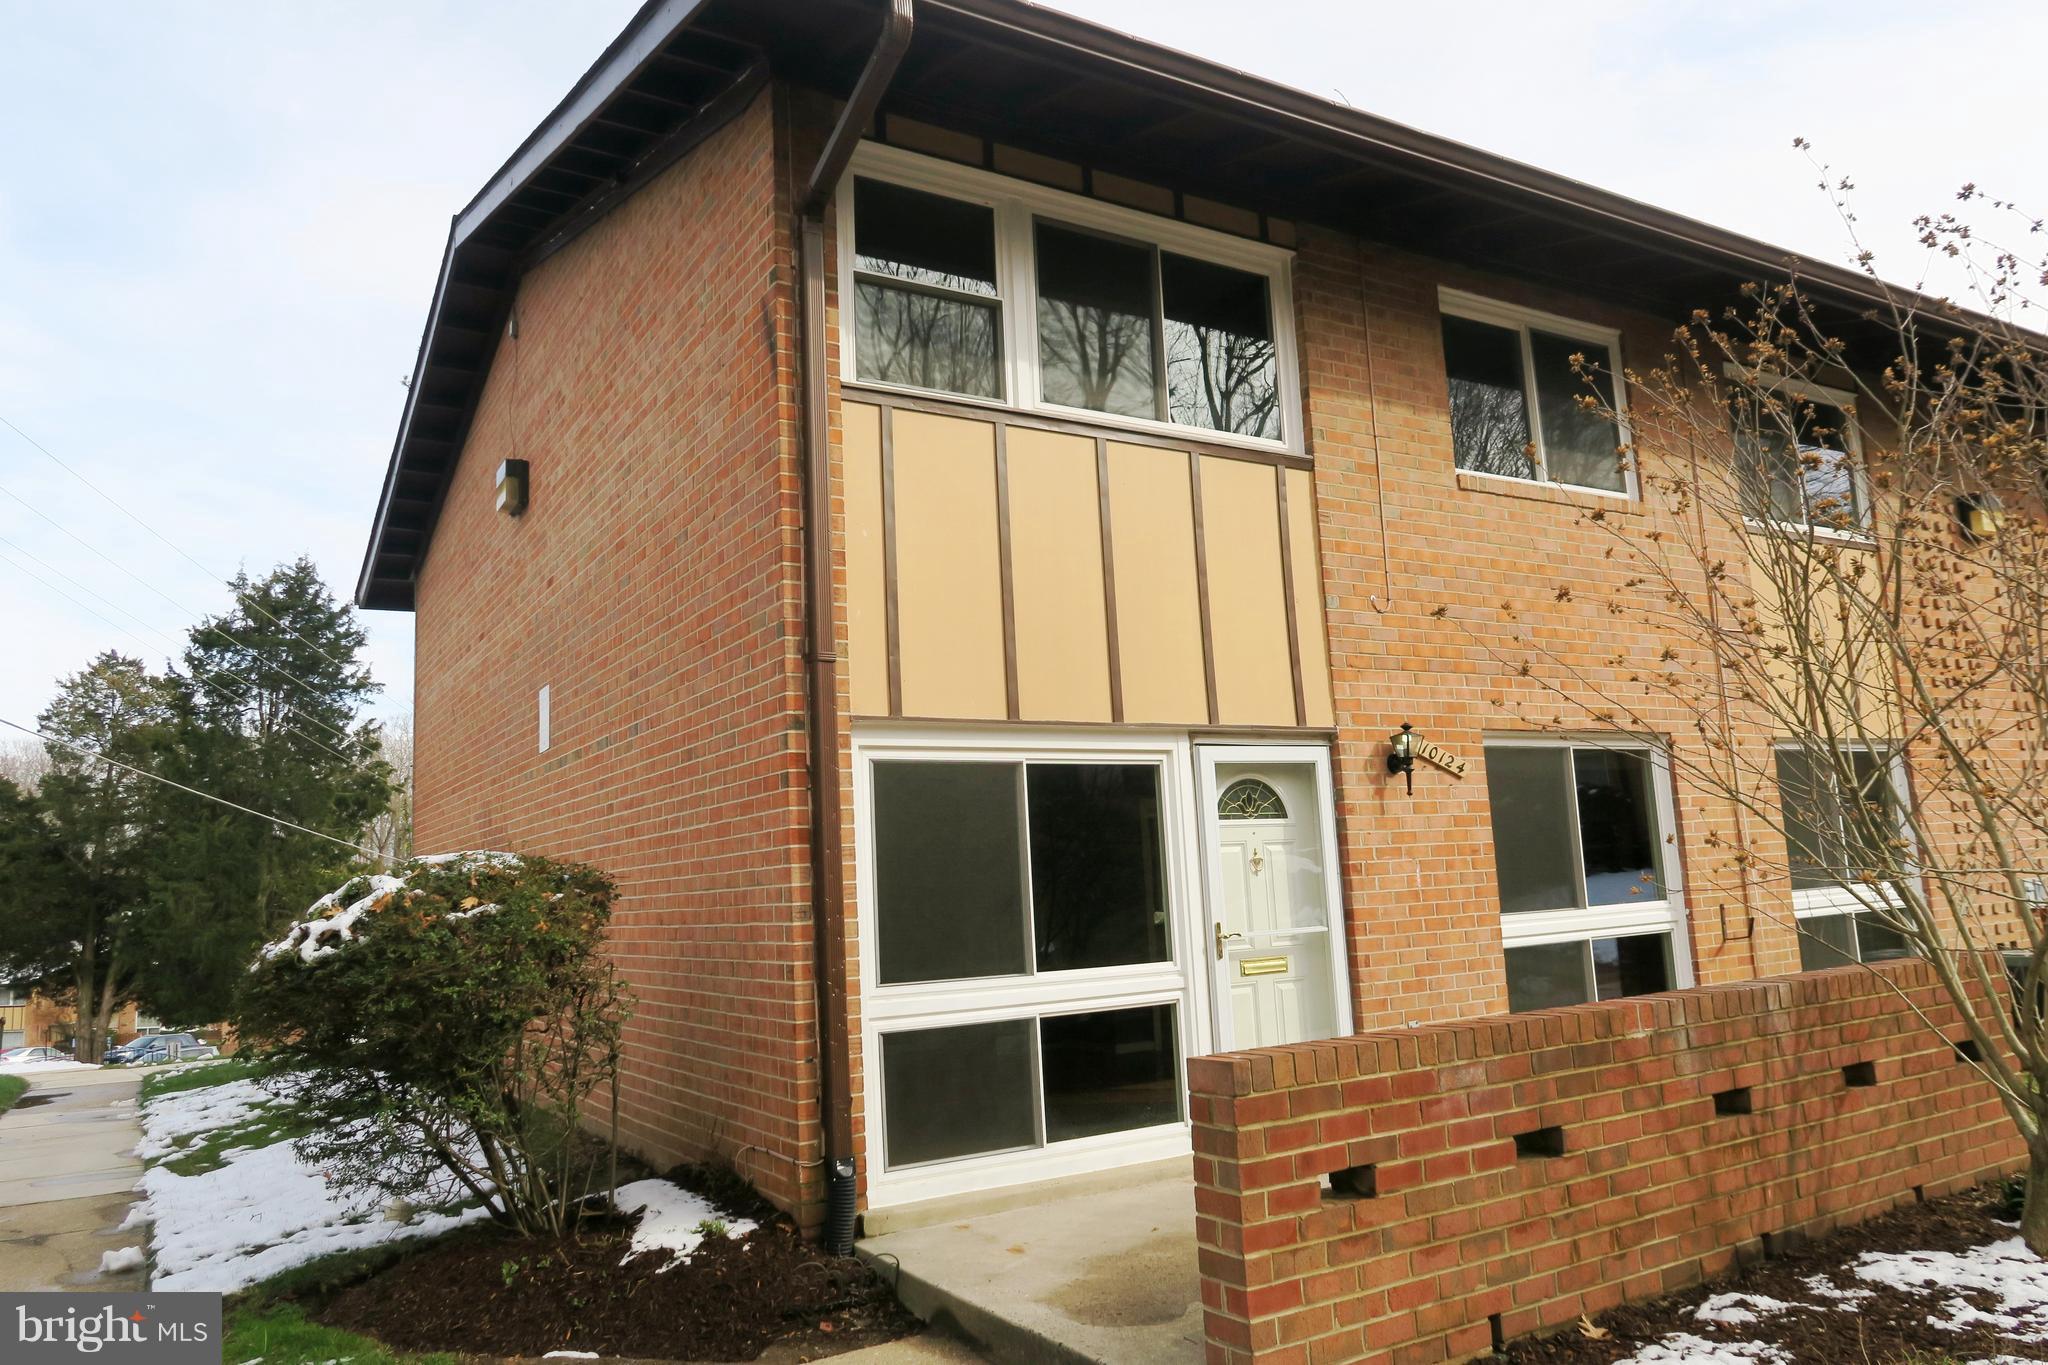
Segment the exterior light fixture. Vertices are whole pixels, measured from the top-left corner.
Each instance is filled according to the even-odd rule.
[[[1413,769],[1415,758],[1415,748],[1418,737],[1414,734],[1410,723],[1403,722],[1399,731],[1390,737],[1391,750],[1386,761],[1389,774],[1402,774],[1406,780],[1406,788],[1409,795],[1413,794]]]
[[[2004,518],[2002,501],[1994,494],[1986,492],[1958,497],[1955,508],[1964,538],[1971,543],[1981,543],[1995,539],[2002,528]]]
[[[515,518],[523,514],[527,507],[529,478],[528,461],[521,459],[508,459],[501,462],[497,472],[496,487],[496,506],[498,511]]]

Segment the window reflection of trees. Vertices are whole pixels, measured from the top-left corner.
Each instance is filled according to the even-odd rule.
[[[1535,475],[1526,405],[1522,391],[1475,380],[1452,377],[1449,382],[1453,441],[1457,466],[1468,471],[1528,479]]]
[[[1156,417],[1155,364],[1151,318],[1086,303],[1041,297],[1038,310],[1040,357],[1044,398],[1053,403],[1128,416]]]
[[[895,287],[864,279],[857,281],[855,294],[858,373],[865,379],[992,398],[1000,397],[999,318],[997,307],[920,290]]]
[[[1165,324],[1168,371],[1169,417],[1177,423],[1273,439],[1280,437],[1277,349],[1272,340],[1169,320]]]

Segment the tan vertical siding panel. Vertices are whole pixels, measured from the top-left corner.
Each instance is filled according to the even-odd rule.
[[[1303,469],[1285,471],[1294,599],[1304,705],[1304,720],[1307,725],[1323,727],[1335,725],[1320,574],[1312,473]]]
[[[880,409],[870,404],[848,403],[843,406],[843,438],[847,596],[847,648],[852,711],[862,715],[885,715],[888,710],[888,676],[884,526],[880,448]]]
[[[1020,717],[1024,719],[1106,723],[1111,717],[1107,632],[1094,442],[1086,438],[1013,426],[1008,433],[1009,510]]]
[[[1208,592],[1216,673],[1218,720],[1224,724],[1294,724],[1292,673],[1283,586],[1276,486],[1271,469],[1262,464],[1206,456],[1201,459]]]
[[[1114,569],[1124,709],[1126,721],[1201,724],[1207,720],[1207,693],[1197,592],[1189,461],[1184,452],[1112,443],[1108,448]]]
[[[894,416],[893,442],[898,601],[903,711],[908,715],[1001,720],[1007,715],[1007,695],[996,501],[993,427],[989,422],[899,410]]]

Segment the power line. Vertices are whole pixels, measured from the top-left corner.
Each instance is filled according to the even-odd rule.
[[[141,575],[117,561],[5,486],[0,484],[0,493],[5,495],[106,563],[133,579],[179,611],[203,622],[206,615],[171,597]],[[196,627],[219,637],[261,667],[276,673],[317,698],[321,694],[309,683],[265,658],[249,646],[216,626],[203,624]],[[313,717],[338,737],[347,738],[342,730]],[[260,612],[261,608],[247,598],[238,596],[237,601]],[[276,620],[266,612],[261,612],[267,619]],[[333,658],[314,646],[324,657]]]
[[[142,527],[158,540],[216,582],[225,583],[230,581],[210,569],[56,455],[1,413],[0,424],[5,426],[109,504]],[[347,667],[345,663],[287,626],[258,605],[249,602],[250,607],[295,638],[338,666]]]
[[[147,646],[148,641],[110,620],[92,607],[79,601],[5,554],[0,554],[0,562],[6,562],[64,598],[75,606],[100,620],[112,628]],[[320,747],[342,763],[352,765],[357,762],[303,729],[292,730],[295,737]],[[287,717],[286,724],[295,725],[295,719]]]
[[[4,561],[110,627],[149,649],[157,648],[141,636],[121,625],[5,554],[0,554],[0,561]],[[344,763],[356,762],[304,728],[300,722],[308,720],[323,727],[345,744],[352,737],[313,714],[294,711],[281,719],[301,738],[315,744]],[[93,590],[1,535],[0,544],[43,567],[157,635],[170,639],[168,633],[153,627]],[[187,663],[197,682],[200,674],[226,675],[244,683],[252,692],[260,686],[253,680],[226,667],[202,668]],[[250,693],[244,692],[236,701],[246,701]]]
[[[215,795],[131,766],[97,751],[16,723],[0,716],[0,724],[44,741],[97,760],[132,774],[179,790],[256,817],[274,825],[317,837],[375,858],[383,856],[371,848],[261,812]]]

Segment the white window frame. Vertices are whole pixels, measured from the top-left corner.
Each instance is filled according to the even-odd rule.
[[[1852,494],[1856,501],[1857,529],[1847,530],[1810,523],[1744,515],[1744,525],[1753,531],[1773,531],[1866,545],[1874,542],[1874,512],[1861,435],[1861,423],[1855,410],[1859,396],[1849,391],[1765,371],[1754,376],[1755,380],[1768,386],[1772,397],[1829,404],[1841,412],[1845,420],[1843,434],[1850,466]],[[1723,374],[1730,379],[1744,379],[1743,370],[1733,362],[1724,362]],[[1731,439],[1739,443],[1741,434],[1733,430],[1733,415],[1729,415]]]
[[[1646,755],[1650,762],[1659,870],[1667,894],[1663,900],[1625,902],[1613,905],[1538,911],[1499,912],[1503,952],[1516,948],[1656,933],[1669,934],[1673,989],[1694,985],[1694,971],[1668,750],[1657,740],[1568,734],[1487,733],[1482,748],[1590,749]],[[1585,882],[1583,841],[1575,837],[1571,851],[1575,875],[1583,888]],[[1575,800],[1571,812],[1571,828],[1576,836],[1579,817]]]
[[[1840,885],[1791,890],[1795,919],[1846,913],[1868,913],[1878,901],[1888,905],[1897,904],[1896,899],[1881,887],[1872,885],[1864,895]],[[1910,832],[1906,808],[1909,795],[1908,770],[1903,753],[1894,749],[1888,753],[1886,772],[1891,786],[1898,832],[1903,836]],[[1795,741],[1781,740],[1773,744],[1773,778],[1776,783],[1776,753],[1786,751],[1803,752],[1806,747]],[[1885,750],[1876,745],[1850,741],[1838,747],[1848,751],[1883,754]],[[1791,875],[1789,845],[1787,859],[1787,883]],[[1783,826],[1781,785],[1778,790],[1781,807],[1780,830]]]
[[[1210,1006],[1198,927],[1207,923],[1202,911],[1194,759],[1186,735],[1053,730],[964,729],[887,726],[856,729],[852,747],[861,984],[860,1001],[869,1207],[876,1208],[966,1193],[1006,1184],[1055,1178],[1187,1155],[1191,1148],[1185,1096],[1186,1061],[1210,1052]],[[893,985],[879,984],[872,773],[874,762],[892,760],[996,762],[1158,763],[1160,770],[1161,831],[1171,963],[1085,969],[1046,974]],[[1171,1003],[1177,1010],[1182,1117],[1169,1124],[888,1169],[881,1036],[891,1032],[1140,1007]]]
[[[1541,422],[1531,336],[1532,327],[1570,340],[1605,346],[1609,353],[1617,423],[1618,445],[1633,452],[1632,428],[1628,418],[1627,384],[1623,372],[1621,332],[1614,329],[1492,299],[1446,286],[1439,286],[1439,312],[1443,314],[1516,331],[1519,337],[1525,409],[1538,472],[1534,479],[1458,468],[1458,476],[1514,487],[1536,485],[1629,503],[1640,498],[1640,483],[1633,453],[1626,462],[1624,491],[1561,482],[1547,477],[1548,457]]]
[[[860,144],[838,189],[836,200],[840,379],[846,385],[1005,411],[1023,411],[1194,442],[1300,454],[1304,447],[1291,280],[1293,251],[874,142]],[[1276,355],[1281,436],[1278,440],[1050,403],[1042,398],[1038,362],[1036,271],[1031,242],[1034,218],[1128,240],[1266,277]],[[854,186],[857,178],[882,181],[992,208],[995,218],[997,293],[992,300],[1001,318],[999,371],[1005,395],[997,400],[858,377],[853,298],[855,225]]]

